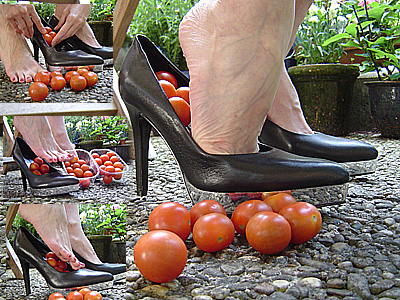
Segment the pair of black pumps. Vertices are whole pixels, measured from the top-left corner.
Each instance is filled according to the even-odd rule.
[[[35,237],[24,227],[20,227],[16,234],[14,242],[14,249],[21,263],[25,285],[26,295],[29,295],[31,291],[30,287],[29,264],[33,265],[41,274],[51,287],[60,289],[91,285],[113,280],[113,275],[119,274],[126,271],[126,264],[112,264],[108,263],[94,264],[86,260],[74,251],[74,253],[78,259],[85,264],[85,268],[74,271],[68,263],[67,267],[69,272],[60,272],[48,264],[45,258],[47,253],[51,252],[50,248],[40,240]]]
[[[96,68],[103,65],[104,63],[108,64],[112,64],[113,54],[113,48],[104,46],[99,48],[93,47],[85,43],[75,35],[64,40],[53,48],[49,46],[35,24],[33,24],[34,32],[32,40],[34,51],[34,57],[37,62],[39,59],[39,49],[41,50],[50,71],[59,70],[64,67],[68,67],[92,65]],[[54,31],[54,29],[58,23],[58,19],[54,16],[52,16],[48,23],[41,17],[42,26],[49,27]]]
[[[179,86],[189,86],[189,79],[163,55],[161,51],[145,36],[137,35],[125,59],[120,73],[119,82],[120,94],[130,114],[134,135],[137,188],[138,195],[146,196],[148,187],[148,147],[151,128],[155,128],[165,140],[179,164],[187,184],[197,189],[217,193],[278,191],[342,185],[349,181],[350,175],[366,174],[374,171],[375,160],[378,154],[374,147],[362,142],[329,136],[321,133],[306,135],[294,133],[284,130],[267,119],[259,139],[260,153],[235,155],[215,155],[204,152],[191,137],[190,132],[182,123],[164,93],[155,75],[156,71],[167,71],[176,77]]]

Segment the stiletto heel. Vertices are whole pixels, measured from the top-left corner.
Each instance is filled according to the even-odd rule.
[[[291,154],[277,149],[269,148],[269,151],[261,153],[233,155],[215,155],[204,152],[192,138],[174,110],[158,82],[155,72],[160,71],[168,71],[176,77],[179,86],[189,86],[189,81],[159,50],[153,43],[144,36],[137,35],[125,59],[120,73],[119,84],[121,96],[127,108],[134,127],[143,126],[143,123],[138,122],[138,114],[156,129],[164,139],[172,151],[187,181],[197,189],[214,192],[228,193],[233,192],[259,192],[296,189],[312,187],[343,184],[349,180],[349,176],[346,170],[336,163],[318,159],[307,158]],[[143,150],[147,133],[143,132],[135,141],[139,149]],[[146,191],[145,187],[137,187],[144,196]],[[139,164],[143,164],[147,157],[140,157]],[[143,186],[147,179],[143,179]]]
[[[147,194],[148,182],[148,160],[149,142],[151,129],[151,125],[141,116],[139,112],[133,109],[131,115],[132,125],[134,136],[135,162],[136,171],[137,189],[137,193],[139,196],[143,196]]]
[[[49,173],[42,175],[35,175],[29,168],[30,162],[31,164],[36,157],[36,155],[25,141],[18,136],[15,141],[12,153],[14,159],[20,168],[23,184],[24,191],[28,190],[26,181],[27,179],[31,189],[31,193],[35,196],[51,196],[63,194],[79,190],[79,180],[73,176],[67,175],[56,169],[43,159],[44,163],[49,166]]]
[[[30,281],[29,266],[29,262],[24,259],[21,258],[20,261],[23,273],[23,277],[25,286],[26,295],[29,295],[31,291],[30,286]]]
[[[32,42],[34,53],[34,58],[38,63],[39,61],[39,46],[33,39]]]
[[[54,288],[71,288],[99,283],[112,280],[113,276],[109,273],[105,272],[90,270],[85,268],[77,270],[73,270],[69,264],[67,264],[67,270],[70,272],[61,272],[56,270],[48,264],[45,258],[46,254],[52,251],[44,243],[36,238],[24,227],[20,227],[15,235],[14,246],[15,251],[22,265],[26,294],[30,294],[29,264],[35,267],[41,274],[49,285]]]

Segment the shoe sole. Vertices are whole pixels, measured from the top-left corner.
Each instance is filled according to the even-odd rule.
[[[113,288],[113,283],[115,282],[115,278],[114,280],[98,283],[84,286],[84,287],[88,287],[91,291],[97,291],[101,293],[104,290],[108,290]],[[82,288],[82,285],[81,287],[61,288],[57,288],[53,287],[48,283],[46,282],[50,294],[57,292],[61,293],[66,296],[69,293],[78,289],[76,288]]]
[[[43,197],[52,196],[70,193],[71,192],[78,191],[79,189],[79,184],[75,185],[71,185],[58,187],[53,188],[49,188],[37,189],[31,187],[31,192],[33,196]]]
[[[292,191],[293,197],[298,201],[304,201],[312,204],[317,207],[341,204],[345,202],[348,190],[348,183],[344,183],[346,184],[329,186],[301,189]],[[203,200],[210,199],[218,201],[225,209],[228,215],[233,213],[234,209],[242,202],[249,200],[249,198],[245,195],[239,199],[234,201],[227,193],[220,193],[204,191],[198,189],[192,185],[185,179],[185,186],[193,205]]]
[[[50,72],[57,71],[58,71],[64,74],[72,70],[74,67],[70,66],[51,66],[46,63],[47,70]],[[94,65],[93,72],[102,72],[103,70],[103,64],[101,65]],[[78,65],[77,67],[79,67]]]
[[[375,172],[376,171],[377,163],[377,159],[372,160],[362,161],[353,162],[339,163],[349,172],[350,176],[354,176],[370,174]]]

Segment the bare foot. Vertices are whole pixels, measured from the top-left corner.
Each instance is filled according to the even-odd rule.
[[[46,117],[44,116],[14,116],[14,125],[16,129],[20,132],[26,141],[32,149],[36,155],[47,160],[48,162],[67,161],[71,159],[73,155],[66,152],[59,147],[55,140],[51,131],[50,126]]]
[[[1,60],[6,70],[6,72],[12,82],[18,82],[22,83],[27,82],[32,82],[35,74],[40,71],[44,70],[34,59],[23,36],[17,33],[12,27],[4,18],[0,12],[0,52]]]
[[[209,153],[220,154],[253,153],[258,151],[257,137],[275,94],[289,41],[294,20],[294,0],[281,1],[261,0],[248,1],[226,0],[202,0],[192,8],[181,23],[179,32],[180,42],[186,57],[190,74],[190,91],[192,119],[191,128],[194,139],[203,150]]]
[[[75,147],[71,142],[68,136],[63,116],[47,116],[47,119],[51,129],[51,131],[56,142],[62,150],[73,150],[76,148]]]
[[[67,224],[67,219],[64,207],[62,204],[21,204],[19,208],[19,212],[22,218],[29,222],[33,225],[40,236],[48,246],[62,261],[69,262],[72,268],[76,270],[84,267],[84,264],[78,261],[76,257],[74,256],[69,238]]]
[[[281,78],[279,83],[277,92],[274,100],[268,113],[268,118],[273,122],[279,126],[285,129],[296,133],[311,134],[313,133],[312,129],[308,125],[304,117],[297,92],[294,87],[286,70],[287,69],[283,69],[281,74]]]
[[[73,250],[75,251],[84,258],[89,261],[96,264],[102,264],[101,260],[99,259],[90,242],[85,235],[82,229],[79,212],[78,204],[64,204],[66,212],[68,223],[68,229],[69,237]]]
[[[91,28],[87,22],[86,22],[84,26],[76,32],[76,36],[80,39],[85,43],[93,47],[98,48],[102,47],[98,42]]]

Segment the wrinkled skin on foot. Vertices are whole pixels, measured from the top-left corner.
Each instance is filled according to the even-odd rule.
[[[63,204],[20,204],[19,211],[21,217],[32,224],[42,239],[48,246],[62,261],[69,262],[72,268],[76,270],[84,267],[83,263],[79,262],[72,252],[72,247],[70,242],[68,233],[66,213]]]
[[[277,1],[263,0],[248,1],[226,0],[203,0],[190,10],[181,23],[179,33],[180,42],[188,64],[190,75],[190,89],[192,121],[191,125],[193,137],[200,147],[208,153],[223,154],[254,153],[258,151],[257,138],[264,120],[275,94],[283,65],[283,62],[292,32],[286,28],[293,28],[294,16],[294,0]]]

